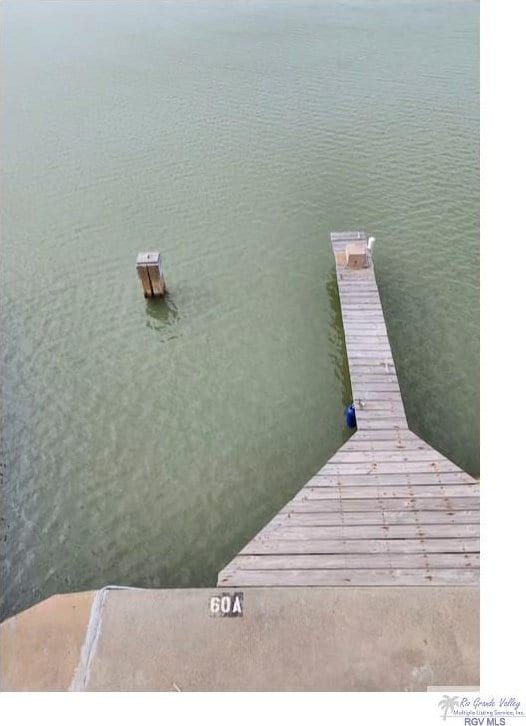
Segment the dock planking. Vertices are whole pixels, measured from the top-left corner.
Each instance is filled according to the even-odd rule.
[[[266,586],[471,586],[479,584],[479,482],[409,430],[371,258],[368,266],[355,268],[345,264],[348,243],[365,242],[366,236],[361,232],[331,233],[347,354],[357,421],[357,431],[218,575],[218,585],[235,587]]]

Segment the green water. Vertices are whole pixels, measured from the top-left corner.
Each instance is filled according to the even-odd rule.
[[[107,583],[157,587],[214,585],[216,573],[335,451],[347,437],[343,415],[350,393],[328,233],[333,230],[361,227],[376,236],[376,271],[409,421],[414,430],[472,474],[478,471],[478,6],[472,2],[333,2],[248,0],[244,2],[2,2],[2,315],[3,443],[4,475],[1,493],[2,595],[4,617],[55,592],[95,588]],[[143,300],[134,266],[137,251],[150,248],[162,249],[169,297],[156,303]]]

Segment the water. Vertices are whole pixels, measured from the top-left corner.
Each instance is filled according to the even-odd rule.
[[[214,585],[216,573],[345,441],[344,408],[350,395],[328,231],[362,226],[377,237],[375,253],[377,276],[410,425],[425,439],[474,475],[478,466],[478,5],[471,2],[247,2],[83,3],[3,3],[3,218],[2,327],[4,480],[2,486],[3,616],[54,593],[98,587],[106,583],[169,587]],[[133,267],[137,251],[161,248],[170,295],[162,302],[145,302]]]

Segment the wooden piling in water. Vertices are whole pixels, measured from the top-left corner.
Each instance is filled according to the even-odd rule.
[[[166,287],[163,274],[161,256],[159,251],[147,251],[138,253],[136,263],[136,267],[143,289],[143,293],[146,298],[165,295]]]

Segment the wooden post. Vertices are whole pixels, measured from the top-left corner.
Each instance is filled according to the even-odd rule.
[[[140,252],[137,257],[136,264],[136,268],[143,288],[143,292],[145,297],[163,296],[166,291],[166,288],[163,274],[161,256],[159,251],[149,251],[147,252]]]

